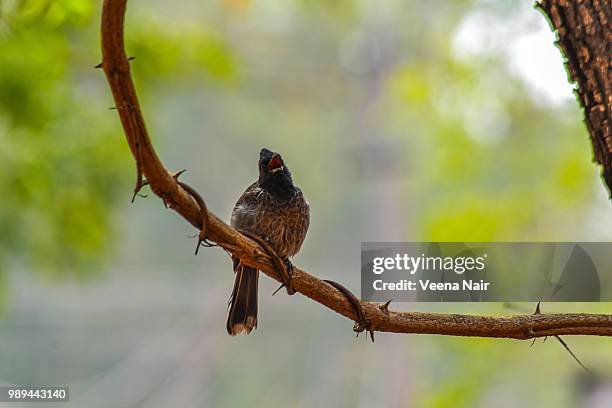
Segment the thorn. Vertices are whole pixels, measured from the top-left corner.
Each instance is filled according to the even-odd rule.
[[[540,307],[541,301],[539,301],[536,306],[536,308],[533,314],[534,315],[539,315],[543,313],[541,313],[541,309]],[[530,346],[530,348],[533,347],[537,339],[538,338],[534,338]],[[544,339],[544,343],[546,340],[546,336]]]
[[[178,179],[181,175],[187,171],[188,170],[184,169],[180,171],[174,174],[173,173],[173,177],[175,180],[179,180]]]
[[[110,110],[115,110],[119,109],[115,106],[107,108]]]
[[[140,197],[141,198],[148,198],[148,195],[144,194],[140,194],[139,192],[135,191],[133,194],[131,201],[131,203],[134,203],[136,196]]]
[[[103,67],[103,63],[102,62],[94,66],[94,69],[99,69]]]
[[[128,56],[128,61],[131,61],[136,59],[136,57],[130,56],[129,58]]]
[[[273,296],[284,287],[286,286],[283,284],[282,284],[272,293],[272,297]]]
[[[380,310],[386,313],[390,312],[388,310],[388,308],[389,306],[392,301],[392,298],[385,303],[378,306]]]
[[[134,189],[133,195],[130,203],[134,203],[136,196],[143,198],[148,198],[148,195],[144,194],[140,194],[140,190],[145,186],[150,184],[149,183],[146,179],[143,179],[139,178],[139,182],[138,180],[136,187]]]
[[[371,324],[368,320],[367,325],[367,327],[363,327],[363,325],[357,322],[356,321],[353,329],[356,333],[356,338],[358,338],[361,332],[365,330],[365,339],[367,340],[369,333],[372,342],[374,343],[374,331],[371,327]]]
[[[540,300],[537,304],[536,308],[533,314],[536,315],[542,314],[541,313],[541,311],[540,306],[541,302]]]
[[[544,8],[543,4],[538,0],[539,1],[535,1],[533,5],[533,8],[542,12],[544,13],[547,11]]]
[[[560,336],[557,335],[553,336],[557,339],[570,354],[580,366],[588,372],[592,374],[594,373],[584,365],[572,351],[566,343],[562,340]]]
[[[195,251],[195,255],[198,255],[199,249],[201,247],[211,248],[219,245],[211,243],[206,239],[200,239],[199,237],[201,236],[197,235],[192,238],[194,238],[198,237],[198,241]]]

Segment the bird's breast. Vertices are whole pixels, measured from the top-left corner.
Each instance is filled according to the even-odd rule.
[[[288,200],[279,200],[268,194],[258,194],[254,200],[237,204],[232,214],[231,224],[236,228],[246,230],[267,240],[275,251],[281,257],[290,257],[298,252],[304,240],[309,225],[309,211],[308,204],[300,193]]]

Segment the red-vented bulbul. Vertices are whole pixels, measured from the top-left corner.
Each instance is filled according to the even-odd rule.
[[[309,206],[300,189],[294,185],[291,174],[280,155],[265,148],[260,151],[259,166],[259,179],[250,185],[238,200],[232,212],[231,225],[237,229],[252,233],[267,241],[279,257],[289,263],[288,258],[298,253],[305,238],[309,225]],[[231,298],[227,326],[228,333],[233,336],[242,332],[248,334],[257,327],[258,289],[258,270],[242,265],[238,259],[234,257],[235,282]]]

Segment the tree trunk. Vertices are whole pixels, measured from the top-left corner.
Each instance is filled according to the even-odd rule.
[[[552,27],[556,31],[558,39],[557,43],[565,57],[570,81],[578,86],[575,91],[584,110],[585,120],[593,144],[594,158],[602,167],[602,174],[612,199],[612,75],[609,68],[612,63],[612,0],[541,0],[536,6],[546,14]]]

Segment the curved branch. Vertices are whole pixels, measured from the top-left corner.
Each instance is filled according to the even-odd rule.
[[[138,173],[143,173],[155,194],[196,228],[202,229],[203,223],[200,206],[189,192],[184,190],[172,174],[165,168],[156,154],[148,134],[131,77],[129,62],[124,50],[123,29],[126,0],[104,0],[102,17],[102,67],[109,83],[129,146],[136,161]],[[612,316],[592,314],[541,314],[500,317],[389,311],[383,303],[361,302],[362,311],[368,321],[369,329],[382,332],[431,334],[524,339],[561,335],[589,335],[612,336]],[[255,241],[241,234],[208,211],[207,238],[240,259],[244,264],[259,269],[272,278],[280,281],[273,262],[265,250]],[[334,311],[355,321],[362,321],[354,306],[341,291],[335,287],[300,269],[295,266],[292,282],[295,290]],[[143,184],[139,174],[137,189]]]

